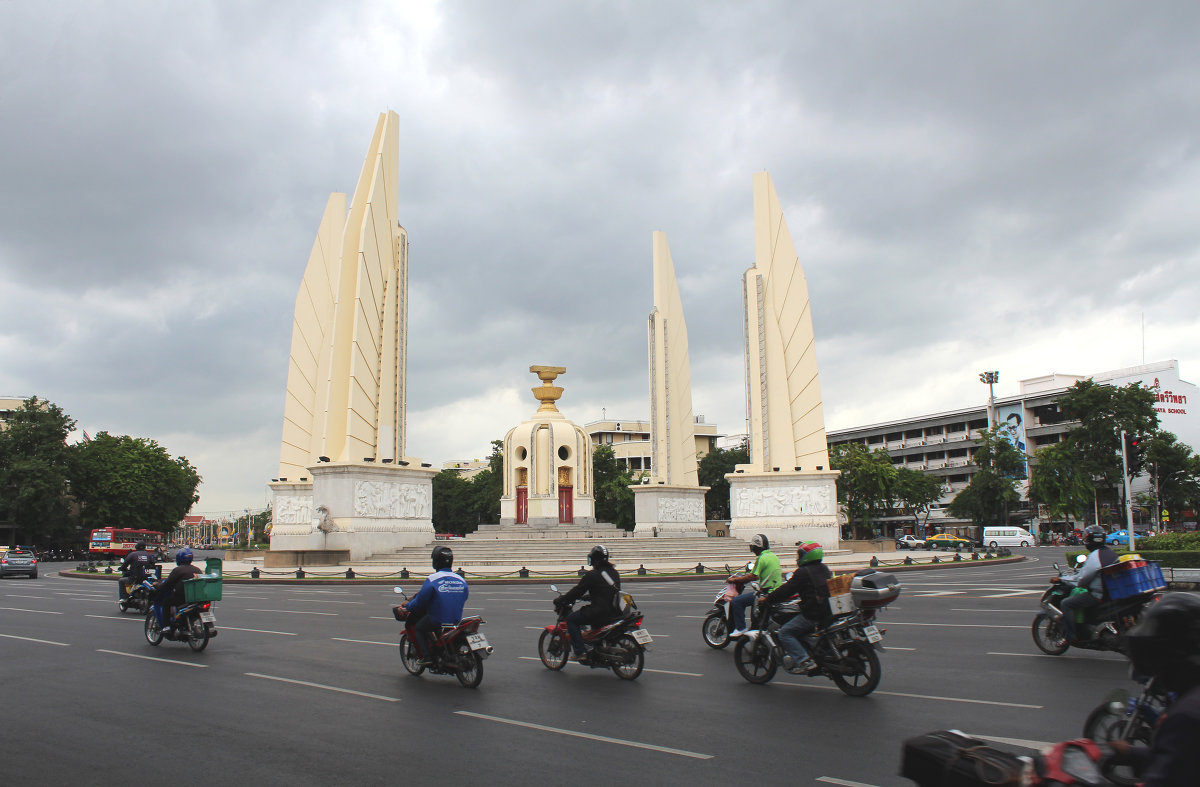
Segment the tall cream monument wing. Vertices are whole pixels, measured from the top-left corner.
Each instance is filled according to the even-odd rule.
[[[636,535],[702,535],[706,533],[704,497],[708,488],[698,486],[696,444],[690,381],[690,366],[687,328],[673,262],[665,233],[656,231],[653,235],[653,308],[649,316],[648,329],[651,432],[651,473],[641,485],[634,486]]]
[[[765,172],[754,175],[755,264],[744,273],[747,399],[750,462],[726,476],[730,483],[731,535],[747,538],[761,532],[781,544],[812,539],[829,548],[838,544],[836,479],[840,473],[830,470],[808,286],[771,177]]]
[[[432,470],[405,454],[408,236],[397,220],[398,183],[398,114],[390,111],[380,115],[352,198],[337,192],[329,197],[296,298],[281,444],[279,478],[270,483],[273,499],[272,554],[267,564],[289,565],[331,563],[432,541]]]

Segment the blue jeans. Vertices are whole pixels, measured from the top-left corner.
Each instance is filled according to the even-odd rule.
[[[798,614],[784,624],[779,630],[780,642],[787,655],[791,656],[797,663],[809,657],[809,655],[800,638],[814,629],[817,624],[802,614]]]
[[[746,619],[746,608],[750,606],[754,603],[755,593],[747,590],[730,601],[730,615],[735,629],[744,630],[747,628]]]
[[[577,655],[581,655],[586,652],[586,646],[582,634],[582,625],[588,625],[594,628],[604,625],[614,616],[589,606],[585,606],[568,614],[565,619],[566,624],[573,651]]]

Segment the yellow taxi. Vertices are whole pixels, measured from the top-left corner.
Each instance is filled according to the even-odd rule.
[[[975,545],[972,540],[951,534],[943,533],[932,536],[925,541],[925,548],[929,550],[936,549],[963,550],[969,551],[973,549]]]

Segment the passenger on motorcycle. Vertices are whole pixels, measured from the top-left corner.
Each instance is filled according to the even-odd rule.
[[[1194,593],[1176,592],[1167,595],[1148,609],[1139,623],[1126,636],[1134,673],[1152,676],[1166,689],[1176,694],[1176,699],[1168,707],[1155,732],[1152,745],[1131,745],[1123,740],[1108,742],[1126,762],[1133,764],[1142,778],[1144,787],[1189,787],[1200,782],[1200,681],[1200,596]]]
[[[449,546],[439,545],[432,550],[431,559],[434,572],[427,577],[417,594],[400,608],[408,611],[410,621],[415,620],[413,627],[420,642],[422,656],[421,663],[426,666],[433,664],[434,633],[444,624],[456,625],[461,621],[463,609],[469,594],[468,585],[464,578],[452,571],[453,553]]]
[[[139,540],[135,545],[135,550],[128,553],[122,560],[121,564],[122,576],[119,581],[119,598],[127,598],[131,588],[141,583],[155,563],[154,557],[147,551],[145,542]]]
[[[1069,643],[1074,643],[1076,639],[1075,611],[1085,610],[1098,604],[1103,600],[1104,590],[1101,573],[1102,568],[1118,562],[1117,554],[1105,544],[1106,534],[1097,524],[1086,527],[1084,541],[1090,554],[1077,575],[1077,587],[1088,589],[1088,593],[1072,594],[1063,600],[1061,607],[1063,613],[1062,626],[1064,636]]]
[[[590,599],[589,604],[568,614],[565,619],[575,660],[586,663],[589,655],[582,636],[582,625],[588,625],[594,628],[600,627],[616,619],[620,613],[617,597],[620,586],[620,577],[610,560],[609,550],[602,545],[595,545],[589,553],[586,561],[591,568],[575,587],[555,600],[555,607],[568,606],[586,594]]]
[[[757,533],[751,540],[750,549],[756,556],[755,564],[749,573],[730,576],[727,581],[731,583],[739,582],[744,583],[758,579],[760,590],[767,592],[774,591],[782,582],[782,573],[778,557],[771,551],[767,536]],[[731,638],[743,637],[746,633],[746,610],[754,601],[755,595],[754,591],[746,591],[734,598],[730,603],[730,614],[735,628],[729,633]]]
[[[800,639],[830,617],[828,580],[832,573],[823,563],[823,548],[817,542],[807,542],[797,545],[797,569],[788,580],[766,596],[760,598],[760,603],[772,604],[782,602],[796,595],[800,595],[800,613],[785,623],[779,630],[780,643],[786,652],[783,662],[784,669],[794,672],[804,672],[816,665]]]
[[[200,569],[193,565],[193,551],[186,547],[177,551],[175,559],[177,565],[165,579],[155,584],[157,591],[154,602],[154,610],[164,635],[169,638],[173,635],[174,607],[184,602],[182,582],[203,573]]]

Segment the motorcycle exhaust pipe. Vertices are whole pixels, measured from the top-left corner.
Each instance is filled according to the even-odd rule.
[[[487,654],[490,655],[494,652],[494,650],[493,646],[488,645],[485,650]]]

